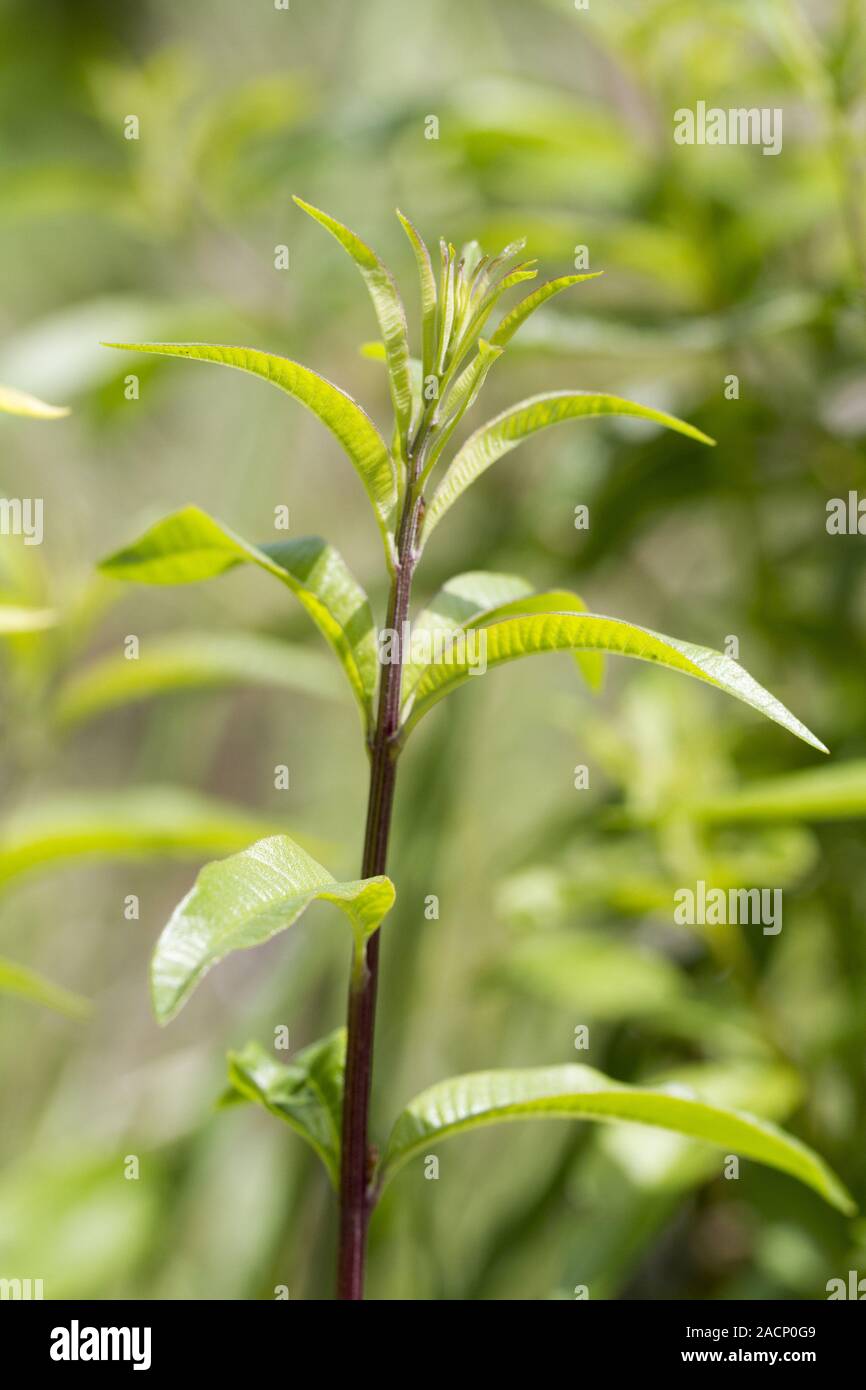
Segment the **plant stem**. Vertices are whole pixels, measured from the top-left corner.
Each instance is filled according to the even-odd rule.
[[[361,966],[353,965],[348,1001],[347,1050],[343,1103],[337,1296],[341,1300],[363,1299],[367,1228],[374,1201],[370,1183],[374,1158],[368,1143],[368,1115],[371,1086],[379,949],[379,931],[368,940]],[[416,542],[422,503],[415,486],[419,469],[410,463],[410,479],[399,530],[396,561],[389,600],[387,626],[396,636],[392,661],[382,667],[376,727],[370,745],[370,780],[361,877],[366,878],[386,872],[396,776],[403,662],[402,637],[409,610],[412,577],[417,559]]]

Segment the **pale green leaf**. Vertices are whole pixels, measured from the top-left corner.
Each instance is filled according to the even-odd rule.
[[[356,959],[361,958],[365,941],[376,931],[395,900],[393,884],[384,876],[341,883],[286,835],[277,835],[260,841],[240,853],[205,866],[192,889],[180,903],[159,938],[151,966],[152,1001],[156,1018],[162,1025],[174,1017],[206,973],[232,951],[258,946],[290,926],[315,899],[325,900],[339,907],[348,919],[355,938]]]
[[[321,1159],[335,1188],[339,1181],[341,1127],[346,1045],[346,1030],[340,1029],[299,1052],[290,1064],[283,1064],[257,1043],[251,1042],[241,1052],[229,1054],[229,1080],[234,1092],[226,1098],[229,1102],[236,1098],[258,1103],[285,1122],[308,1142]]]
[[[411,419],[412,401],[410,383],[408,333],[404,308],[394,278],[373,250],[347,227],[327,214],[295,196],[294,202],[335,237],[356,263],[368,288],[385,345],[393,406],[401,438],[405,442]]]
[[[733,660],[709,648],[672,638],[624,621],[588,613],[579,615],[562,612],[510,618],[485,628],[487,669],[527,655],[563,650],[605,651],[659,664],[691,676],[731,694],[822,752],[828,752],[824,745],[774,697]],[[432,705],[470,677],[470,664],[452,651],[428,665],[417,685],[413,710],[405,728],[410,730]]]
[[[84,1019],[90,1011],[90,1005],[87,1000],[62,988],[39,974],[14,962],[0,958],[0,995],[14,996],[45,1007],[75,1019]]]
[[[604,415],[631,416],[652,421],[706,444],[715,442],[699,430],[674,416],[612,395],[578,391],[562,391],[542,394],[525,400],[510,408],[481,427],[467,440],[450,464],[436,491],[425,516],[422,538],[426,541],[444,514],[473,482],[498,459],[515,448],[528,437],[551,426],[571,420]]]
[[[436,280],[429,251],[423,239],[409,218],[397,210],[397,216],[411,244],[418,268],[421,296],[423,359],[422,376],[433,374],[436,346],[437,306],[437,291]]]
[[[37,419],[56,419],[66,417],[70,412],[68,407],[49,404],[30,394],[12,387],[0,385],[0,412]]]
[[[15,635],[41,631],[56,625],[59,617],[54,610],[12,605],[0,605],[0,635]]]
[[[432,471],[459,422],[474,403],[494,362],[501,356],[503,349],[492,346],[483,339],[479,339],[477,354],[445,393],[441,399],[434,418],[434,431],[428,459],[422,476],[425,480]]]
[[[849,1215],[856,1210],[852,1198],[835,1175],[815,1152],[771,1123],[742,1111],[659,1088],[627,1086],[587,1066],[568,1065],[520,1070],[481,1072],[444,1080],[416,1097],[398,1117],[383,1157],[381,1177],[384,1184],[409,1160],[443,1139],[482,1126],[509,1121],[550,1118],[641,1123],[700,1140],[789,1174],[819,1193],[831,1205]]]
[[[213,578],[242,563],[254,563],[280,580],[293,592],[342,663],[367,725],[373,719],[373,699],[378,672],[378,663],[373,615],[366,595],[353,577],[338,552],[319,538],[309,537],[255,547],[193,505],[162,519],[131,545],[115,553],[102,562],[99,569],[115,578],[151,584],[178,584]]]
[[[404,705],[409,700],[428,661],[427,648],[431,648],[435,632],[444,633],[483,626],[509,616],[556,611],[586,611],[586,604],[576,593],[566,590],[535,592],[530,584],[518,576],[482,571],[475,571],[452,576],[412,624],[413,641],[418,645],[417,658],[413,651],[404,665],[403,692]],[[604,674],[604,655],[594,651],[576,651],[574,659],[591,689],[600,689]]]
[[[219,688],[239,684],[257,684],[328,698],[337,698],[343,689],[331,660],[305,647],[255,633],[212,633],[190,631],[155,638],[143,637],[138,660],[131,661],[116,653],[100,658],[69,678],[59,692],[54,716],[63,724],[86,720],[118,706],[178,691]]]
[[[311,370],[287,358],[248,348],[196,343],[111,343],[103,346],[222,364],[257,376],[278,387],[307,407],[337,438],[359,475],[375,511],[389,563],[392,558],[391,532],[394,522],[397,494],[396,474],[389,450],[373,422],[359,404],[337,386]]]
[[[256,816],[240,807],[219,800],[172,787],[151,786],[128,791],[82,793],[46,798],[31,808],[22,808],[0,822],[0,883],[66,861],[116,858],[129,859],[171,856],[188,859],[235,851],[257,838],[283,829],[276,817]]]
[[[581,274],[567,275],[546,283],[533,293],[529,295],[504,316],[490,339],[493,344],[504,347],[524,322],[546,301],[566,288],[583,281],[599,277],[604,272],[590,272]]]

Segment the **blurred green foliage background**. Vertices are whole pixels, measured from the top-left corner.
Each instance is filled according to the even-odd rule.
[[[570,0],[366,1],[203,3],[1,0],[0,34],[0,380],[74,408],[63,422],[2,419],[4,494],[45,497],[45,545],[2,539],[0,600],[58,609],[54,630],[3,639],[0,953],[93,1002],[87,1018],[51,1012],[14,992],[0,1006],[0,1275],[44,1278],[46,1297],[270,1298],[279,1283],[296,1299],[330,1295],[335,1220],[326,1178],[296,1139],[262,1112],[216,1112],[226,1050],[289,1025],[293,1051],[341,1023],[348,963],[343,927],[320,907],[291,935],[223,965],[165,1034],[149,1015],[145,965],[157,932],[203,860],[285,827],[348,878],[358,872],[366,765],[355,715],[299,610],[260,575],[240,573],[199,589],[128,590],[94,578],[94,562],[167,511],[194,501],[253,540],[270,536],[275,505],[290,506],[292,534],[322,533],[339,547],[383,614],[378,539],[360,486],[332,440],[297,405],[243,377],[110,353],[98,341],[157,338],[247,343],[303,360],[389,419],[384,372],[357,352],[376,329],[356,271],[289,200],[295,191],[354,226],[396,271],[417,331],[414,264],[392,209],[399,204],[429,240],[478,238],[488,250],[525,233],[546,277],[570,272],[578,245],[604,273],[534,319],[485,389],[484,416],[531,392],[570,386],[611,390],[679,413],[719,439],[714,451],[631,422],[583,423],[527,445],[474,488],[432,542],[417,584],[420,601],[456,570],[495,569],[579,589],[591,608],[719,648],[736,635],[742,662],[829,743],[833,758],[812,781],[817,755],[744,709],[672,675],[613,661],[600,699],[579,688],[567,656],[516,666],[469,685],[433,715],[403,761],[392,862],[399,902],[385,929],[374,1113],[378,1135],[417,1089],[458,1070],[582,1059],[624,1080],[671,1076],[781,1121],[824,1154],[856,1194],[866,1197],[866,947],[863,537],[826,534],[826,500],[865,485],[864,13],[857,0],[618,0],[577,11]],[[744,1163],[737,1183],[723,1180],[721,1155],[654,1132],[555,1125],[505,1127],[446,1146],[437,1183],[412,1164],[394,1185],[372,1226],[371,1297],[568,1299],[579,1282],[595,1297],[812,1298],[866,1260],[866,1234],[781,1175]],[[782,933],[673,927],[672,892],[696,881],[785,889]],[[672,112],[697,102],[783,108],[784,149],[678,147]],[[132,635],[169,657],[168,691],[148,699],[89,697],[83,674]],[[590,1024],[591,1052],[574,1053],[574,1028]],[[290,791],[274,791],[274,764],[290,766]],[[574,790],[575,765],[589,766],[590,790]],[[579,503],[590,506],[590,530],[573,528]],[[439,921],[424,919],[428,894],[440,896]],[[139,116],[140,139],[123,138],[127,115]],[[124,1178],[126,1156],[140,1157],[140,1179]],[[289,271],[274,269],[276,246],[289,247]],[[123,392],[131,370],[141,378],[138,401]],[[249,629],[267,645],[230,648]]]

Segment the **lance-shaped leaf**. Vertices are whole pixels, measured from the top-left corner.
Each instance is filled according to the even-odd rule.
[[[56,625],[59,617],[54,610],[12,605],[0,605],[0,636],[11,636],[41,631]]]
[[[19,810],[0,824],[0,885],[25,874],[70,861],[100,859],[136,859],[167,856],[189,859],[239,850],[258,838],[286,828],[277,817],[256,816],[242,807],[170,786],[150,786],[130,790],[62,795]]]
[[[429,456],[423,475],[424,480],[431,473],[455,429],[464,415],[473,405],[493,364],[501,355],[504,349],[492,346],[483,339],[479,339],[477,354],[447,391],[438,408]]]
[[[421,296],[423,359],[423,377],[434,372],[434,360],[436,349],[437,311],[437,294],[436,279],[429,251],[423,239],[410,219],[397,210],[397,216],[411,244],[418,268]]]
[[[586,612],[586,604],[575,592],[560,589],[536,593],[530,584],[519,576],[475,570],[454,576],[442,587],[412,625],[413,642],[417,644],[418,654],[410,652],[408,661],[404,661],[403,698],[407,710],[418,681],[430,659],[425,648],[432,648],[435,634],[484,626],[509,616],[557,611]],[[604,656],[600,652],[579,650],[574,653],[576,663],[591,689],[599,690],[604,676]]]
[[[537,309],[552,297],[570,286],[591,279],[600,277],[602,271],[564,276],[546,283],[533,293],[529,295],[504,316],[491,338],[492,344],[504,347],[519,328]]]
[[[405,442],[411,419],[412,403],[410,383],[408,333],[404,308],[394,278],[373,250],[350,229],[327,214],[295,196],[294,203],[332,234],[354,260],[368,288],[386,349],[392,400],[401,440]]]
[[[79,722],[132,702],[181,691],[219,688],[241,684],[257,684],[335,699],[345,690],[330,659],[316,651],[260,634],[232,633],[182,632],[163,637],[144,638],[138,661],[129,661],[116,652],[96,660],[70,678],[60,689],[54,715],[62,723]]]
[[[283,582],[295,595],[340,659],[362,711],[365,725],[373,719],[373,699],[378,671],[378,664],[373,617],[369,602],[337,551],[319,538],[311,537],[255,547],[193,505],[167,517],[150,528],[138,541],[105,559],[99,569],[115,578],[151,584],[180,584],[215,577],[243,563],[254,563]]]
[[[108,347],[222,364],[258,376],[281,389],[307,407],[337,438],[359,475],[375,511],[389,563],[393,561],[391,536],[397,497],[396,473],[388,448],[373,422],[357,402],[340,388],[308,368],[284,357],[248,348],[196,343],[112,343],[103,344]]]
[[[381,1181],[385,1184],[408,1160],[442,1139],[485,1125],[527,1119],[583,1119],[606,1122],[631,1122],[649,1125],[700,1140],[789,1174],[819,1193],[831,1205],[850,1216],[857,1208],[839,1179],[815,1152],[771,1123],[742,1111],[678,1094],[664,1088],[636,1087],[615,1081],[588,1066],[568,1065],[520,1070],[481,1072],[452,1078],[435,1085],[415,1098],[398,1117],[382,1160]]]
[[[481,427],[467,440],[450,464],[435,493],[425,517],[423,536],[425,542],[444,514],[471,484],[491,465],[530,436],[551,426],[576,419],[605,415],[632,416],[654,422],[706,444],[714,444],[713,440],[693,426],[667,413],[612,395],[578,391],[562,391],[542,394],[518,403]]]
[[[827,752],[826,747],[771,694],[762,687],[737,663],[715,650],[672,638],[624,621],[597,615],[559,612],[506,619],[484,628],[487,669],[521,657],[559,650],[603,651],[656,663],[691,676],[724,691],[752,707],[820,751]],[[456,659],[453,650],[427,666],[415,689],[415,704],[404,729],[407,733],[435,703],[470,677],[469,661]]]
[[[14,996],[45,1007],[75,1019],[84,1019],[90,1011],[90,1005],[87,1000],[55,984],[41,975],[12,961],[0,958],[0,995]]]
[[[346,1029],[339,1029],[298,1053],[290,1065],[282,1064],[257,1043],[251,1042],[241,1052],[229,1054],[229,1081],[232,1089],[223,1100],[224,1105],[240,1100],[258,1103],[286,1123],[306,1140],[321,1159],[335,1188],[339,1181],[341,1128],[346,1046]]]
[[[333,903],[347,916],[355,939],[357,969],[362,968],[364,943],[378,928],[394,902],[394,887],[386,876],[340,882],[290,838],[282,835],[265,838],[238,854],[204,867],[191,890],[177,907],[157,943],[151,966],[152,1001],[157,1020],[163,1025],[176,1015],[205,974],[229,953],[259,945],[291,926],[315,899]]]
[[[30,394],[12,387],[0,385],[0,412],[37,419],[56,419],[66,417],[70,412],[68,407],[49,404]]]

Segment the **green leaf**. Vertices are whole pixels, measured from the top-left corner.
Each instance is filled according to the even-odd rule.
[[[137,541],[103,560],[99,569],[115,578],[151,584],[178,584],[213,578],[242,563],[254,563],[283,582],[296,596],[340,660],[360,706],[366,727],[373,720],[373,699],[378,672],[375,626],[369,601],[336,550],[319,538],[305,538],[257,547],[250,544],[197,507],[188,507],[157,522]]]
[[[488,668],[525,656],[551,651],[580,649],[609,652],[659,664],[694,677],[724,691],[752,707],[820,751],[827,752],[826,747],[776,699],[733,660],[709,648],[675,639],[618,619],[587,613],[579,616],[562,612],[510,618],[486,627],[486,663]],[[413,710],[404,728],[406,734],[435,703],[470,677],[469,662],[457,660],[453,651],[442,655],[450,658],[429,663],[417,685]]]
[[[0,994],[15,996],[43,1006],[75,1019],[83,1019],[89,1014],[91,1006],[87,1000],[62,988],[33,971],[16,963],[0,958]]]
[[[364,943],[378,928],[394,902],[393,884],[384,876],[341,883],[290,838],[284,835],[264,839],[238,854],[206,866],[172,916],[159,939],[151,966],[152,1001],[157,1020],[163,1025],[176,1015],[205,974],[229,953],[259,945],[290,926],[315,899],[329,901],[341,909],[349,921],[355,939],[356,969],[362,967]]]
[[[0,385],[0,412],[37,419],[56,419],[66,417],[70,412],[68,407],[51,405],[32,395],[12,387]]]
[[[759,781],[728,792],[720,792],[685,806],[686,813],[704,822],[724,824],[759,821],[825,821],[863,818],[866,813],[866,759],[856,759],[829,766],[788,773],[782,776]]]
[[[389,450],[373,422],[359,404],[337,386],[306,367],[284,357],[247,348],[195,343],[112,343],[103,346],[222,364],[260,377],[281,389],[307,407],[337,438],[359,475],[374,508],[390,566],[392,562],[392,530],[397,499],[396,474]]]
[[[321,1159],[335,1188],[339,1182],[341,1128],[346,1046],[346,1029],[340,1029],[301,1051],[290,1065],[282,1064],[256,1042],[250,1042],[240,1053],[229,1053],[229,1080],[233,1090],[227,1101],[238,1098],[263,1105],[268,1111],[284,1121],[308,1142]]]
[[[586,611],[586,604],[576,593],[566,590],[535,592],[530,584],[518,576],[482,571],[475,571],[453,576],[441,589],[412,625],[412,634],[447,632],[484,626],[509,616],[555,611]],[[600,652],[576,651],[575,661],[591,689],[600,689],[604,674],[604,657]],[[408,703],[427,662],[410,660],[404,663],[403,701]]]
[[[57,624],[58,614],[53,610],[11,605],[0,605],[0,636],[13,635],[30,633],[44,630]]]
[[[381,1178],[383,1185],[412,1157],[451,1135],[503,1121],[552,1118],[641,1123],[695,1138],[790,1174],[820,1194],[831,1205],[850,1216],[856,1209],[851,1196],[822,1159],[805,1145],[767,1121],[738,1110],[648,1087],[634,1087],[614,1080],[587,1066],[566,1065],[522,1070],[481,1072],[444,1080],[416,1097],[400,1115],[392,1131],[382,1163]]]
[[[479,339],[477,354],[445,394],[438,407],[434,421],[436,431],[423,476],[424,480],[430,474],[458,424],[464,415],[473,405],[494,362],[501,356],[503,349],[492,346],[483,339]]]
[[[437,296],[436,280],[429,251],[423,239],[409,218],[403,215],[398,208],[397,216],[412,246],[418,269],[421,294],[423,357],[422,377],[426,377],[434,372],[434,359],[436,350]]]
[[[235,851],[249,844],[251,840],[284,829],[275,818],[268,819],[222,801],[169,786],[152,786],[129,791],[70,794],[49,799],[14,813],[0,824],[0,884],[22,875],[70,860],[119,858],[128,859],[172,856],[186,859]]]
[[[553,296],[572,285],[598,277],[604,273],[603,271],[564,276],[546,283],[533,293],[529,295],[504,316],[491,338],[492,344],[504,347],[519,328],[537,309]]]
[[[471,484],[491,465],[530,436],[548,427],[574,419],[605,415],[632,416],[652,421],[706,444],[714,444],[713,440],[696,428],[669,414],[611,395],[578,391],[547,392],[527,399],[510,408],[481,427],[467,440],[450,464],[426,512],[422,540],[426,541],[444,514]]]
[[[55,711],[56,719],[65,724],[86,720],[115,707],[169,693],[187,690],[220,688],[237,684],[258,684],[336,699],[343,690],[330,659],[305,647],[255,633],[212,634],[205,632],[183,632],[163,637],[144,638],[138,661],[129,661],[122,655],[112,654],[96,660],[66,681],[60,690]]]
[[[345,225],[294,195],[293,200],[300,208],[332,234],[354,260],[369,290],[386,350],[393,407],[404,449],[411,418],[412,400],[410,384],[408,332],[404,308],[394,278],[373,250]]]

